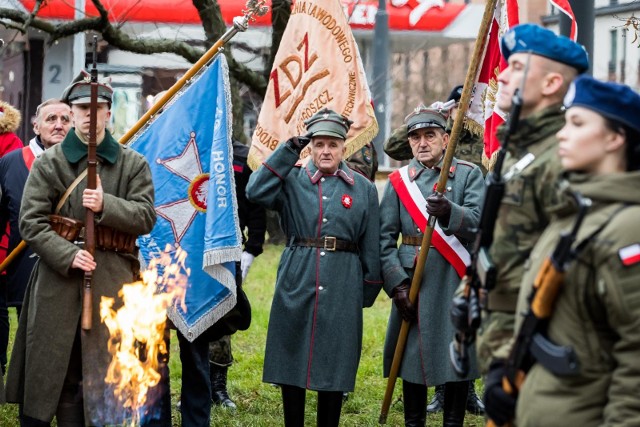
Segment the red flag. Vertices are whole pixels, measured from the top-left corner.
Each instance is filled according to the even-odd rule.
[[[549,0],[551,4],[558,8],[561,12],[565,14],[570,18],[572,22],[571,24],[570,39],[576,42],[577,38],[577,33],[578,31],[577,24],[574,13],[573,14],[572,8],[568,0]]]
[[[496,136],[496,130],[505,120],[507,112],[500,110],[496,103],[499,86],[497,78],[501,71],[505,69],[507,65],[500,52],[500,38],[508,29],[519,23],[517,0],[499,0],[496,4],[482,64],[478,72],[472,100],[467,114],[468,118],[465,125],[475,132],[479,134],[484,132],[484,150],[483,161],[489,169],[492,165],[492,155],[500,146]]]

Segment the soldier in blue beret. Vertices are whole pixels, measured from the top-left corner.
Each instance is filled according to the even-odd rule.
[[[515,91],[522,87],[522,107],[518,126],[510,136],[510,142],[503,168],[505,173],[522,159],[524,169],[514,174],[506,184],[505,193],[498,210],[493,242],[489,252],[497,270],[496,282],[482,302],[482,325],[479,331],[476,348],[481,372],[486,375],[493,360],[499,362],[509,356],[509,343],[513,335],[518,293],[527,258],[540,235],[548,223],[559,201],[554,188],[559,178],[561,167],[557,152],[557,132],[564,124],[562,101],[572,81],[589,67],[586,51],[580,45],[535,24],[522,24],[512,28],[501,39],[502,54],[508,65],[497,77],[500,87],[496,102],[498,108],[505,112],[510,112]],[[503,142],[508,128],[503,125],[498,130],[498,139]]]
[[[384,374],[389,375],[399,332],[403,319],[411,322],[399,375],[402,379],[405,426],[424,426],[426,419],[427,387],[443,385],[443,425],[454,427],[463,425],[470,380],[479,377],[474,356],[468,377],[458,377],[449,361],[448,345],[455,332],[449,316],[451,301],[464,269],[464,262],[460,264],[461,257],[466,256],[478,224],[484,193],[483,174],[475,164],[454,158],[451,165],[445,194],[438,196],[433,191],[439,179],[445,151],[449,142],[449,136],[446,132],[448,111],[441,102],[437,108],[418,106],[405,120],[413,158],[408,165],[392,173],[385,188],[380,206],[380,251],[384,290],[393,300],[384,347]],[[416,303],[411,305],[408,296],[422,241],[427,216],[437,217],[436,236],[432,241],[433,246],[428,255]]]
[[[307,135],[294,137],[281,144],[251,177],[246,192],[248,199],[279,212],[283,229],[288,238],[287,246],[281,257],[269,322],[264,364],[263,381],[281,385],[285,426],[303,427],[306,389],[318,391],[317,423],[321,426],[338,426],[344,392],[353,392],[362,343],[362,308],[372,305],[381,287],[379,276],[379,214],[376,188],[367,178],[349,168],[343,160],[345,142],[351,121],[330,109],[323,109],[306,121]],[[311,148],[310,160],[305,167],[296,166],[302,149],[309,144]]]
[[[560,375],[548,358],[540,358],[529,371],[518,398],[515,424],[520,427],[563,425],[588,427],[605,426],[640,426],[640,409],[637,396],[640,385],[638,358],[640,350],[640,253],[640,124],[637,119],[640,114],[640,96],[626,85],[599,81],[585,75],[578,78],[567,96],[566,122],[557,135],[559,142],[558,155],[566,180],[561,193],[578,192],[592,202],[580,228],[574,247],[578,252],[564,275],[564,282],[555,302],[544,333],[554,344],[573,349],[578,359],[579,368],[573,376]],[[576,221],[577,211],[575,204],[569,204],[558,210],[531,253],[530,266],[525,272],[518,302],[518,314],[528,310],[528,296],[543,261],[549,257],[562,233],[569,231]]]

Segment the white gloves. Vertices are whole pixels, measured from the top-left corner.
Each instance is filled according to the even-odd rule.
[[[245,251],[242,252],[240,264],[242,279],[244,281],[253,262],[255,258],[255,256]]]

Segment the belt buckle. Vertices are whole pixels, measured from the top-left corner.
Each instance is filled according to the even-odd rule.
[[[330,252],[336,251],[336,245],[337,241],[336,237],[329,236],[325,236],[324,241],[324,249],[327,251],[332,251]],[[329,242],[331,242],[331,246],[327,246]]]

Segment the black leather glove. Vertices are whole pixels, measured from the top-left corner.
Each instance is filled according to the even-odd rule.
[[[294,136],[286,141],[286,144],[288,144],[290,148],[291,148],[299,154],[300,154],[303,149],[308,145],[310,141],[310,137],[306,136]]]
[[[412,322],[416,320],[416,312],[415,307],[411,303],[409,297],[410,286],[408,282],[405,281],[393,289],[392,296],[393,301],[400,314],[403,319],[409,322]]]
[[[516,401],[516,397],[505,392],[502,386],[502,380],[505,374],[505,361],[501,359],[496,359],[491,363],[485,384],[485,391],[484,395],[485,411],[488,417],[495,422],[496,425],[501,426],[506,424],[514,419],[515,415]]]
[[[433,194],[426,199],[427,203],[426,209],[429,214],[436,217],[440,220],[445,224],[448,224],[450,218],[451,212],[451,203],[445,196],[437,194]]]
[[[453,298],[450,313],[451,320],[454,327],[457,331],[463,332],[467,332],[469,328],[468,318],[469,310],[469,304],[467,299],[462,296],[458,296]]]

